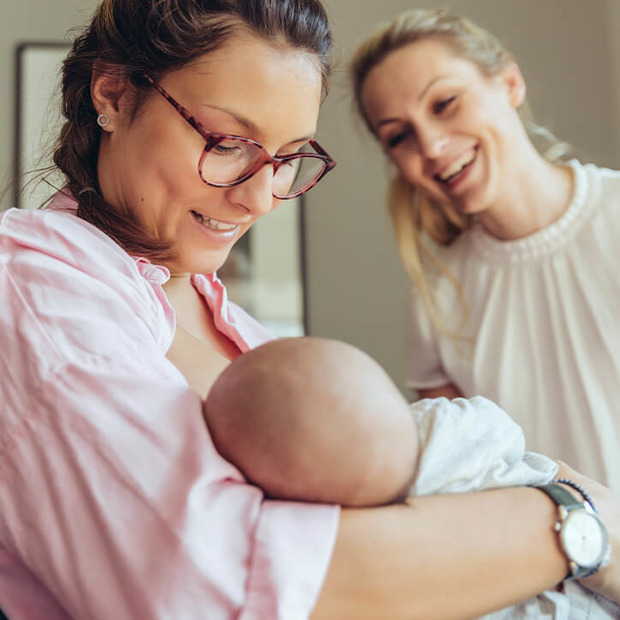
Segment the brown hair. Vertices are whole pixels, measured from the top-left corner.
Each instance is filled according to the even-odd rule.
[[[484,76],[495,76],[515,58],[494,35],[466,19],[443,10],[420,9],[405,12],[370,36],[358,49],[351,63],[350,72],[353,84],[354,103],[360,116],[374,136],[374,131],[362,103],[362,89],[369,72],[378,65],[391,53],[410,44],[430,38],[440,39],[461,57],[473,63]],[[449,205],[441,204],[424,196],[397,171],[389,187],[387,205],[394,225],[402,262],[409,277],[418,290],[432,322],[441,331],[456,337],[455,331],[447,332],[441,320],[425,271],[427,263],[437,269],[451,281],[463,304],[461,328],[467,317],[467,308],[459,285],[455,278],[441,262],[436,253],[425,241],[425,237],[440,245],[448,246],[465,230],[474,223],[473,217],[461,214]],[[535,123],[528,104],[524,102],[517,111],[530,139],[540,154],[549,161],[554,162],[564,159],[569,149],[568,145],[557,140],[551,132]]]
[[[53,157],[55,165],[65,174],[68,190],[78,199],[78,215],[107,233],[130,253],[160,260],[170,258],[170,248],[166,242],[150,238],[129,212],[123,212],[107,203],[100,195],[97,174],[97,162],[101,130],[96,124],[97,115],[90,94],[92,71],[107,71],[134,87],[136,94],[133,113],[137,111],[150,87],[143,78],[145,74],[156,78],[186,65],[199,56],[219,48],[233,32],[242,28],[270,42],[308,52],[316,57],[323,77],[323,89],[326,94],[330,68],[331,37],[325,10],[319,0],[103,0],[86,29],[76,38],[63,66],[62,81],[62,110],[65,120]]]

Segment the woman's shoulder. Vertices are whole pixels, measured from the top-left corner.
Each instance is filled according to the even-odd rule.
[[[0,260],[11,287],[19,289],[24,302],[32,305],[31,309],[36,315],[42,311],[40,304],[88,305],[90,313],[115,313],[122,307],[132,310],[143,317],[154,317],[148,324],[159,325],[162,303],[155,289],[167,279],[165,271],[145,260],[134,258],[102,231],[77,216],[74,210],[48,208],[39,210],[11,209],[0,214]],[[39,294],[45,288],[46,296]]]
[[[588,177],[593,192],[592,193],[594,198],[609,198],[613,196],[620,198],[620,171],[591,163],[583,164],[576,163],[575,166],[581,168]]]
[[[111,238],[94,226],[77,216],[77,209],[71,208],[71,203],[53,201],[49,207],[38,209],[10,208],[0,214],[0,233],[4,239],[12,238],[24,243],[26,247],[50,246],[55,242],[62,240],[74,246],[100,242],[112,246],[116,245]]]
[[[23,357],[30,350],[31,366],[43,375],[51,369],[69,364],[76,368],[87,359],[128,359],[125,352],[131,350],[134,357],[138,358],[138,352],[154,343],[157,350],[165,350],[171,341],[174,321],[156,286],[151,284],[158,276],[163,281],[165,274],[153,274],[154,266],[133,258],[104,233],[67,210],[46,209],[40,210],[10,209],[0,215],[0,298],[7,299],[0,339],[4,348],[21,348]],[[25,334],[19,343],[14,343],[11,333],[15,330]]]
[[[606,166],[598,165],[594,163],[583,163],[577,160],[574,160],[570,162],[574,167],[583,169],[591,175],[606,179],[613,179],[620,180],[620,171]]]
[[[591,163],[585,164],[575,163],[576,168],[586,180],[587,186],[587,193],[584,210],[585,219],[597,230],[606,229],[606,234],[614,234],[620,230],[620,220],[618,213],[620,206],[620,171]]]
[[[0,213],[0,254],[5,262],[16,262],[23,260],[46,265],[56,260],[83,271],[91,268],[99,273],[105,272],[106,265],[115,271],[128,269],[135,270],[135,260],[104,232],[77,216],[75,209],[60,208],[52,203],[51,207],[37,210],[12,208]]]

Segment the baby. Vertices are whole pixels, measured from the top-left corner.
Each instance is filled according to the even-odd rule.
[[[402,501],[406,496],[464,492],[520,485],[538,485],[550,482],[557,472],[557,464],[543,455],[526,452],[522,430],[504,411],[485,398],[461,399],[428,399],[409,405],[385,372],[370,356],[343,342],[314,338],[295,338],[272,341],[239,357],[224,370],[212,387],[205,402],[204,415],[217,450],[270,497],[291,500],[336,503],[346,506],[372,506]],[[562,591],[548,591],[514,606],[483,617],[489,620],[579,617],[598,619],[620,618],[620,607],[588,591],[575,581],[562,583]]]
[[[262,488],[270,497],[354,506],[381,505],[404,499],[415,474],[418,455],[417,429],[407,402],[382,368],[371,358],[354,347],[338,341],[314,338],[290,338],[273,341],[241,355],[223,371],[209,392],[204,411],[211,435],[219,453],[238,467],[249,481]]]

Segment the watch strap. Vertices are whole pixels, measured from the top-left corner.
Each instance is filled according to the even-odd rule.
[[[558,506],[564,506],[568,510],[583,508],[584,506],[583,502],[575,498],[574,495],[567,490],[563,488],[557,483],[552,483],[544,485],[536,486],[536,488],[542,491],[551,497]]]

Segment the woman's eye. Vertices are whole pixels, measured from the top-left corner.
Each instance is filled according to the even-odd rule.
[[[437,102],[433,105],[433,110],[436,114],[440,114],[448,108],[452,102],[454,102],[457,96],[452,96],[441,100]]]
[[[241,150],[240,146],[237,145],[233,146],[228,145],[221,143],[217,145],[211,150],[215,153],[219,155],[226,156],[236,155],[240,154]]]
[[[386,140],[386,144],[389,149],[392,149],[396,147],[406,140],[412,133],[410,129],[404,130],[390,137]]]

